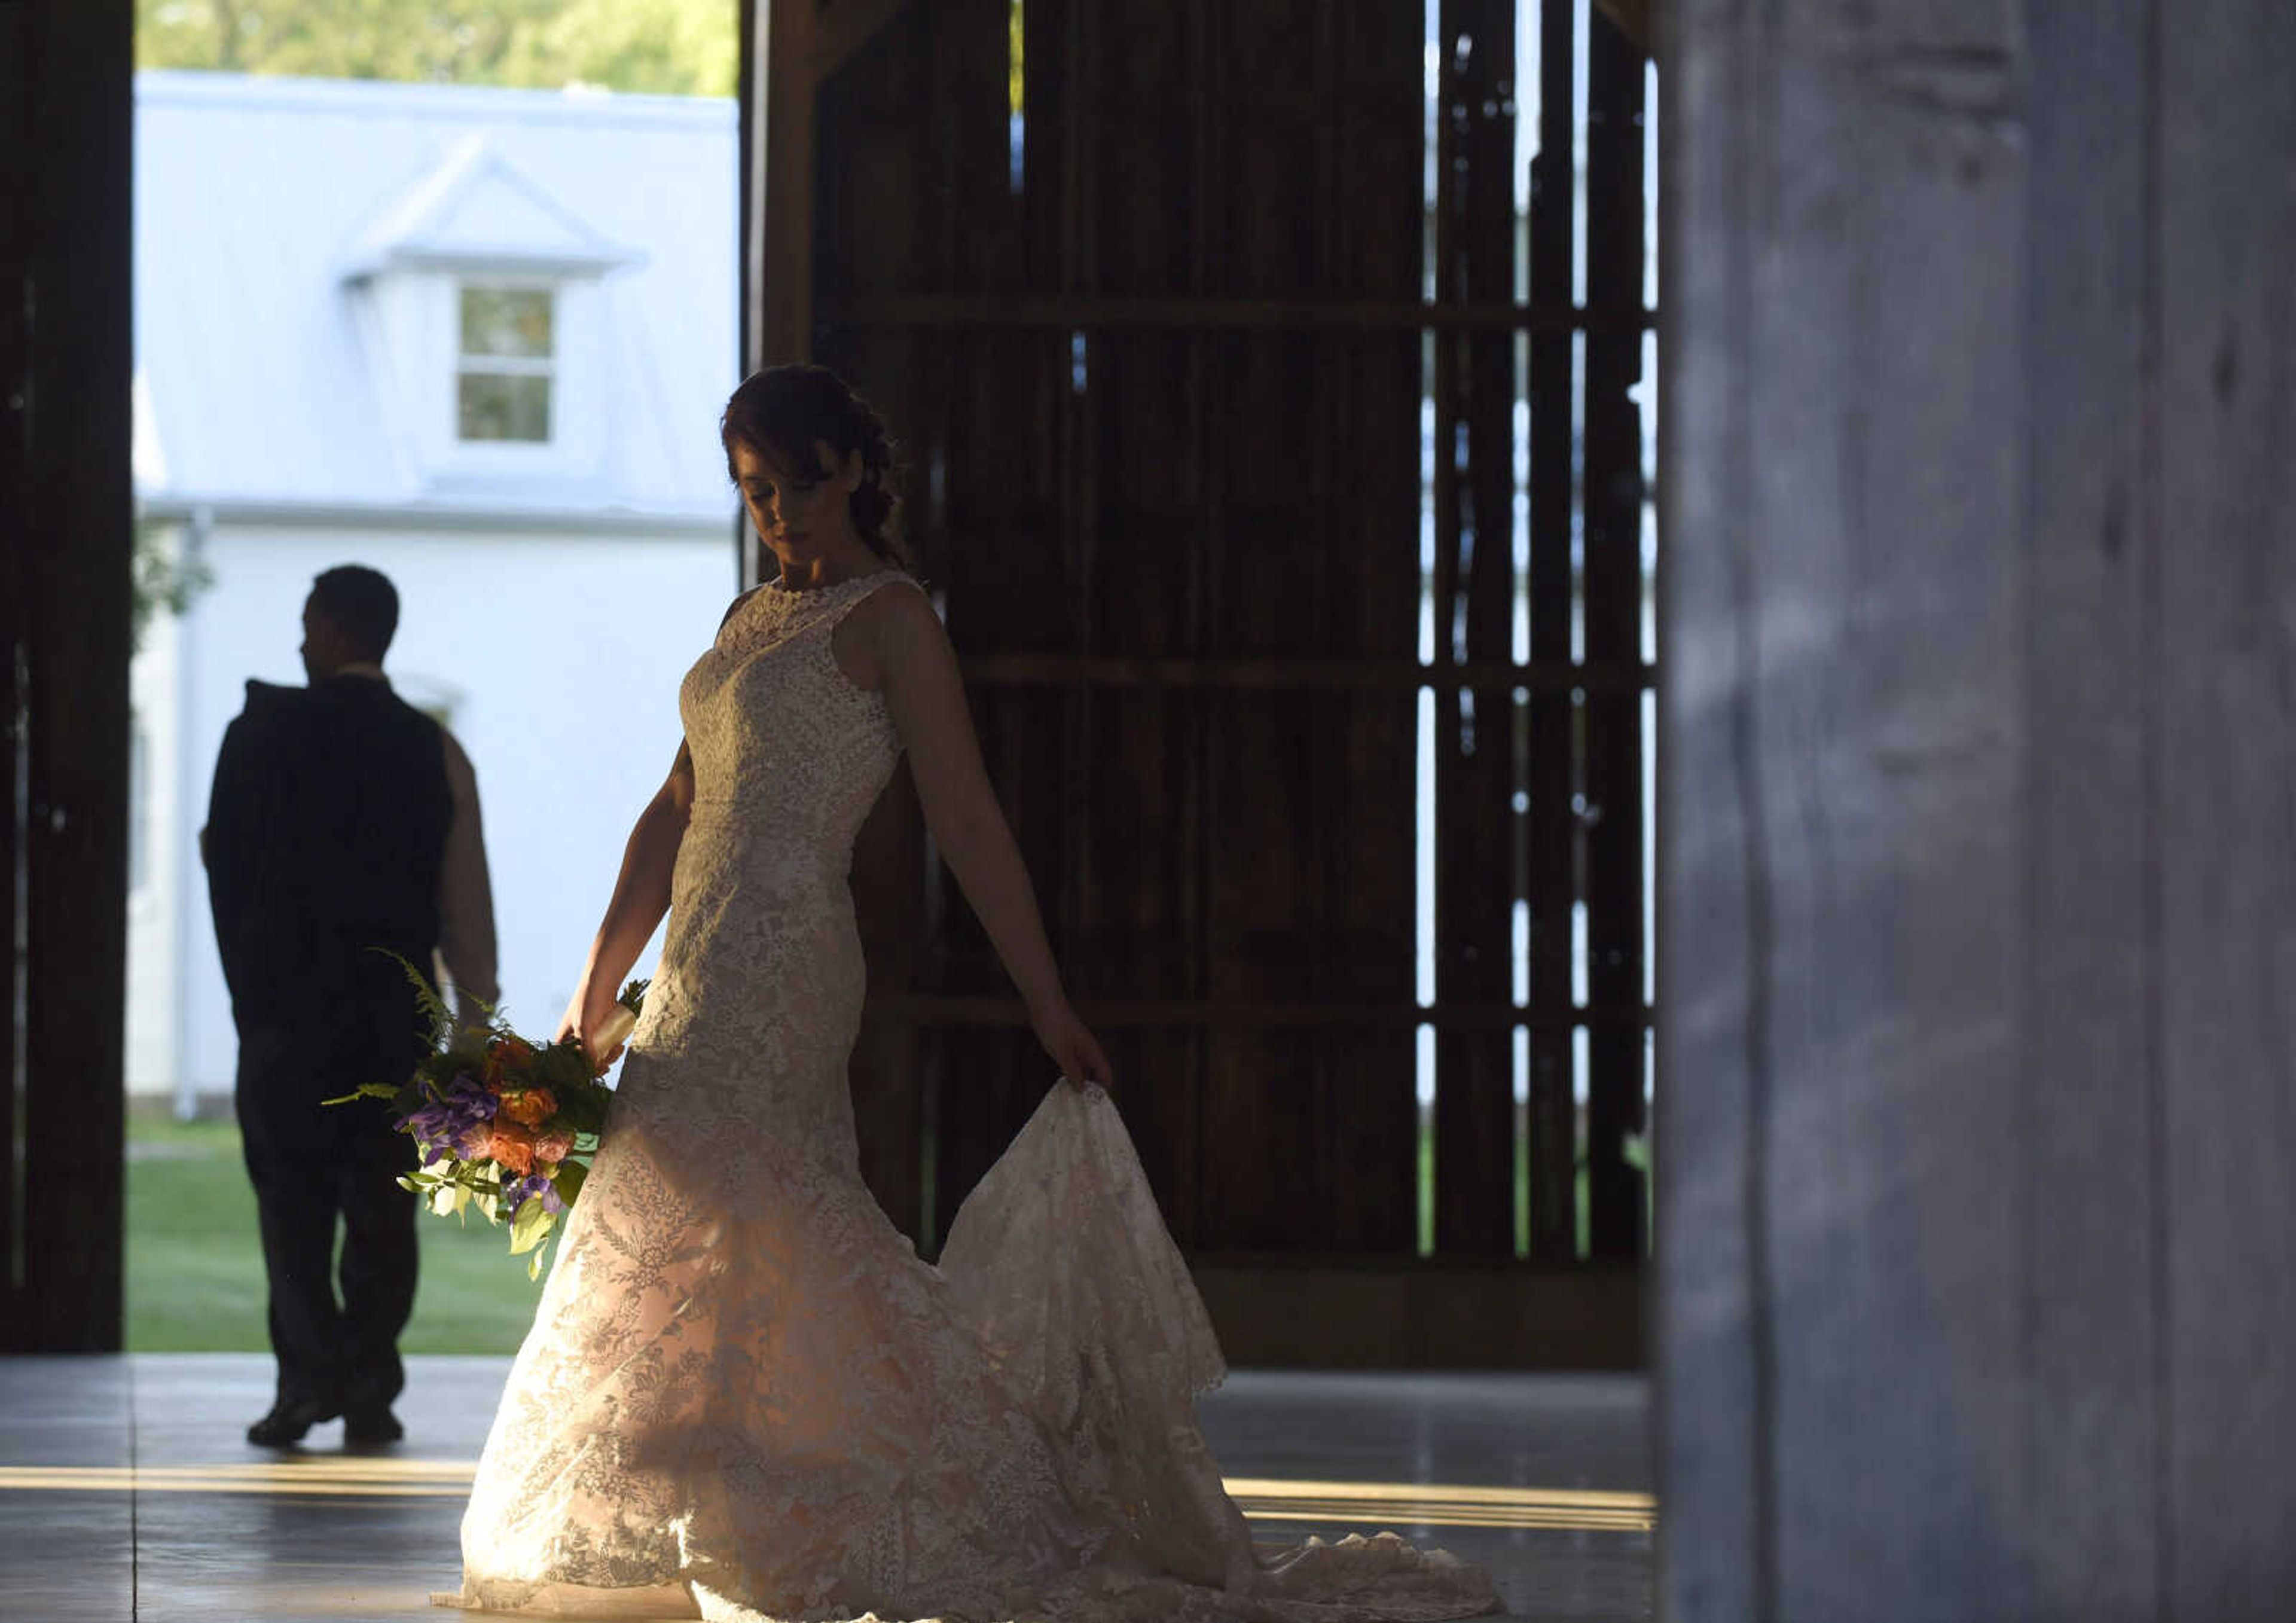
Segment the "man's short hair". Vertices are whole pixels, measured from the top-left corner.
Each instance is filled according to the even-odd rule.
[[[395,635],[399,611],[398,596],[390,580],[378,570],[354,563],[328,569],[315,578],[312,594],[315,605],[342,633],[355,653],[365,661],[380,662]]]

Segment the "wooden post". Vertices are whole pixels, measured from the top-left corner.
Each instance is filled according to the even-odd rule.
[[[0,10],[0,684],[6,693],[6,893],[25,931],[13,959],[23,980],[0,1105],[0,1351],[116,1352],[122,1340],[123,1077],[132,483],[130,480],[132,24],[125,0],[37,0]]]
[[[749,293],[744,301],[745,370],[807,360],[812,351],[812,275],[816,143],[815,32],[819,8],[814,0],[747,0],[752,10],[750,78],[758,101],[747,110],[744,151],[743,242]]]
[[[1841,0],[1783,11],[1690,0],[1668,14],[1666,525],[1662,895],[1661,1497],[1668,1508],[1663,1610],[1675,1619],[2272,1619],[2295,1593],[2296,1195],[2292,1195],[2296,852],[2287,815],[2296,754],[2286,672],[2296,668],[2296,13],[2279,0],[2042,0],[2018,9]]]
[[[2154,1139],[2152,1318],[2158,1342],[2166,1616],[2267,1618],[2296,1594],[2296,1464],[2276,1442],[2296,1433],[2296,1365],[2284,1351],[2296,1332],[2296,1047],[2287,1037],[2296,990],[2296,843],[2290,814],[2296,757],[2290,673],[2296,668],[2296,10],[2277,0],[2232,0],[2199,9],[2154,1],[2143,54],[2152,74],[2149,363],[2154,543],[2146,552],[2150,652],[2148,823],[2155,844],[2147,899],[2154,1041],[2149,1118]],[[2094,106],[2098,121],[2127,110]]]

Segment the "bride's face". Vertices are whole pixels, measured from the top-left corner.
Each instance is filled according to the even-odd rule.
[[[741,442],[734,446],[732,461],[743,501],[757,532],[785,565],[799,564],[865,545],[852,524],[849,497],[861,480],[861,461],[857,455],[840,459],[825,442],[816,440],[814,447],[827,477],[816,480],[806,480],[773,456]]]

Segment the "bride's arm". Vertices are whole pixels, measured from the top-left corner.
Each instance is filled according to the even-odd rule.
[[[558,1039],[578,1035],[586,1043],[610,1013],[619,989],[669,907],[674,865],[690,816],[695,787],[691,751],[682,744],[667,780],[638,817],[627,843],[621,871],[579,982],[559,1029]],[[599,1057],[603,1064],[614,1057],[611,1053]]]
[[[937,844],[1025,1001],[1032,1025],[1065,1076],[1075,1081],[1111,1082],[1109,1065],[1091,1034],[1070,1008],[1044,929],[1033,886],[983,766],[955,657],[939,621],[921,593],[897,589],[879,593],[866,604],[868,641],[887,708],[906,750],[926,822]]]

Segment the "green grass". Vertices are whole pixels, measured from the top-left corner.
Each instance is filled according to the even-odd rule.
[[[1435,1253],[1435,1141],[1431,1118],[1423,1113],[1419,1127],[1417,1146],[1416,1220],[1418,1255],[1428,1258]],[[1518,1135],[1513,1163],[1514,1246],[1518,1258],[1530,1255],[1530,1166],[1527,1142],[1518,1123]],[[1582,1150],[1574,1172],[1574,1201],[1576,1218],[1576,1256],[1587,1258],[1591,1250],[1590,1179]],[[1654,1188],[1650,1146],[1646,1136],[1630,1140],[1623,1159],[1644,1172],[1646,1198],[1646,1233],[1654,1233]]]
[[[129,1113],[127,1211],[127,1340],[130,1351],[266,1351],[265,1286],[253,1195],[242,1166],[238,1129],[229,1121],[180,1123],[163,1112],[135,1109]],[[529,1323],[541,1288],[507,1252],[507,1234],[472,1216],[466,1224],[425,1214],[417,1218],[422,1250],[417,1309],[400,1346],[409,1353],[514,1353]],[[1421,1254],[1431,1254],[1433,1236],[1433,1135],[1430,1126],[1419,1135],[1419,1225]],[[1518,1254],[1528,1252],[1529,1164],[1519,1155],[1514,1168]],[[1575,1180],[1579,1255],[1588,1248],[1587,1177],[1582,1165]],[[1647,1150],[1628,1155],[1647,1168]]]
[[[135,1110],[129,1115],[127,1209],[127,1345],[129,1351],[266,1351],[266,1291],[254,1200],[242,1161],[239,1132],[231,1122],[178,1123],[167,1115]],[[515,1351],[533,1315],[541,1285],[526,1278],[525,1259],[508,1256],[507,1229],[492,1228],[473,1215],[467,1225],[424,1214],[417,1217],[422,1242],[421,1279],[415,1314],[399,1345],[406,1353],[505,1354]]]
[[[1431,1117],[1422,1111],[1417,1137],[1416,1199],[1415,1206],[1417,1252],[1423,1258],[1435,1254],[1435,1141]],[[1514,1244],[1517,1256],[1529,1255],[1530,1169],[1527,1147],[1519,1137],[1513,1160]],[[1587,1177],[1583,1166],[1578,1174],[1579,1255],[1586,1255],[1588,1231]]]

